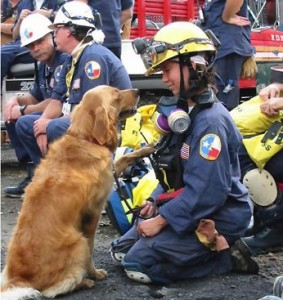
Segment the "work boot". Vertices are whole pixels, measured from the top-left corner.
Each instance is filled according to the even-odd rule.
[[[32,162],[28,162],[26,167],[27,175],[18,185],[4,188],[4,192],[7,197],[16,198],[22,198],[20,197],[24,194],[24,190],[29,183],[31,182],[34,172],[34,165]]]
[[[252,236],[243,238],[244,242],[247,244],[251,251],[254,255],[262,253],[265,253],[269,251],[277,251],[281,249],[283,249],[283,230],[281,229],[265,227],[263,230],[256,234]]]
[[[257,263],[252,256],[252,254],[250,250],[243,240],[239,239],[231,246],[230,251],[232,258],[233,267],[233,271],[240,273],[253,274],[257,274],[259,270],[259,267]]]

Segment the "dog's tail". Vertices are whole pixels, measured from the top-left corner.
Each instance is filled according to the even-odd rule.
[[[15,300],[34,299],[38,299],[42,296],[40,292],[32,288],[24,287],[14,287],[6,289],[3,290],[2,288],[0,296],[1,300]]]

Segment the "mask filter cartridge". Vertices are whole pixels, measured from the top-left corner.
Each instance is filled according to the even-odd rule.
[[[172,110],[168,118],[165,116],[161,114],[157,118],[155,123],[158,130],[161,134],[165,135],[171,132],[172,131],[177,134],[182,134],[186,132],[189,129],[191,122],[189,115],[183,110],[179,108],[175,108],[177,109]]]

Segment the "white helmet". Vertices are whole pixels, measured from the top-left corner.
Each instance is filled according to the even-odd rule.
[[[52,24],[50,20],[46,17],[41,14],[37,13],[33,13],[24,18],[21,24],[20,29],[21,47],[27,46],[27,45],[36,41],[53,31],[48,27]]]
[[[93,13],[91,7],[86,4],[79,1],[72,1],[64,4],[58,11],[56,15],[55,19],[51,28],[54,28],[54,25],[73,25],[91,28],[95,28],[95,21]]]

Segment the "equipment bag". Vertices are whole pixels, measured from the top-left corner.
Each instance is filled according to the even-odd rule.
[[[258,168],[263,169],[268,160],[272,157],[282,149],[283,149],[283,124],[279,121],[275,121],[269,128],[265,133],[254,136],[249,138],[243,137],[243,143],[250,157],[254,162]]]
[[[243,143],[250,157],[254,162],[258,168],[263,169],[268,160],[283,148],[283,126],[282,122],[283,116],[281,111],[275,116],[269,116],[261,112],[260,107],[262,100],[259,96],[257,96],[248,101],[244,102],[234,109],[230,113],[236,125],[240,131],[243,137]]]
[[[117,179],[119,180],[119,188],[116,183],[116,185],[114,185],[112,193],[111,193],[105,208],[107,214],[111,222],[116,229],[120,234],[124,234],[126,232],[131,228],[132,224],[132,218],[133,216],[131,210],[133,208],[132,195],[132,190],[135,186],[135,183],[131,181],[125,181],[121,179]]]
[[[283,116],[281,110],[278,115],[274,116],[269,116],[261,112],[260,106],[263,102],[259,95],[249,100],[242,103],[232,110],[230,114],[233,120],[243,136],[250,136],[264,133],[271,126],[274,121],[280,121]]]

